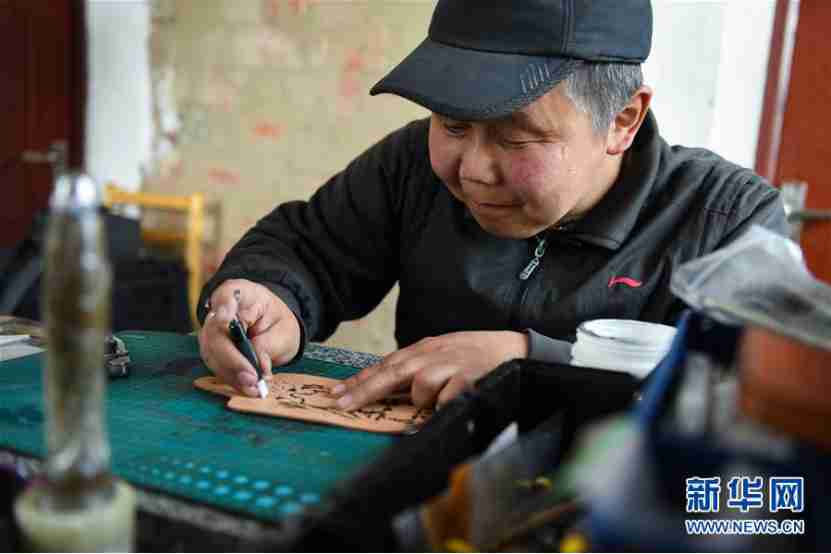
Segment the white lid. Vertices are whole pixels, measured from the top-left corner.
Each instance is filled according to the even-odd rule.
[[[577,341],[586,340],[591,343],[601,341],[608,345],[615,344],[625,348],[628,347],[664,350],[668,348],[676,332],[676,328],[671,326],[634,320],[616,319],[599,319],[584,322],[577,329]]]
[[[627,372],[641,378],[646,376],[666,355],[676,332],[675,328],[671,326],[634,320],[612,319],[598,319],[582,323],[577,329],[577,340],[572,347],[572,365]]]

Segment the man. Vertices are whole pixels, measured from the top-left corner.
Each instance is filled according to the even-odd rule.
[[[669,292],[670,275],[678,265],[726,245],[755,222],[784,233],[784,211],[776,190],[757,176],[705,150],[667,146],[649,109],[653,91],[642,83],[640,64],[650,52],[652,18],[649,0],[525,0],[521,1],[439,0],[425,41],[370,92],[398,94],[431,110],[431,118],[406,125],[367,150],[317,191],[308,202],[291,202],[277,207],[238,242],[203,291],[201,317],[207,317],[199,337],[204,362],[222,379],[255,397],[255,372],[226,337],[229,319],[239,310],[266,370],[288,363],[300,355],[307,340],[325,340],[341,321],[360,318],[374,308],[397,281],[400,286],[395,333],[400,349],[333,390],[342,409],[355,409],[395,391],[409,389],[416,405],[444,404],[505,360],[516,358],[567,360],[566,343],[582,320],[611,317],[673,323],[682,306]]]

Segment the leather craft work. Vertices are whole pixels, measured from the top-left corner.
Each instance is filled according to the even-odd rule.
[[[416,431],[433,412],[429,409],[420,409],[412,404],[408,395],[394,395],[383,400],[350,412],[336,408],[336,399],[329,394],[329,390],[340,381],[334,379],[303,374],[279,373],[267,378],[270,394],[264,399],[244,396],[231,386],[223,383],[214,376],[207,376],[196,379],[194,384],[197,388],[230,397],[227,407],[236,411],[301,420],[379,433],[402,433]]]

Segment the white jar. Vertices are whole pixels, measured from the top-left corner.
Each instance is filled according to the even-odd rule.
[[[666,325],[633,320],[611,319],[598,319],[582,323],[577,330],[577,340],[572,347],[571,353],[572,357],[571,365],[627,372],[639,378],[643,378],[658,364],[668,351],[676,331],[674,327]]]

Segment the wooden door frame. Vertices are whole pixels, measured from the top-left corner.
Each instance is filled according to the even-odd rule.
[[[82,169],[85,165],[86,119],[88,91],[88,44],[87,36],[88,32],[86,8],[86,0],[71,0],[70,19],[70,34],[72,38],[71,73],[71,90],[73,99],[69,138],[68,167],[74,169]]]
[[[755,164],[755,172],[776,185],[779,154],[785,113],[790,82],[790,74],[795,44],[799,11],[799,0],[776,0],[773,28],[771,38],[766,80],[757,145]]]
[[[11,201],[5,205],[0,227],[0,248],[11,248],[20,242],[30,230],[33,216],[47,206],[54,176],[44,164],[29,165],[22,159],[24,151],[47,152],[53,140],[66,140],[68,147],[65,163],[69,169],[84,169],[86,160],[86,118],[88,95],[87,9],[85,0],[0,0],[0,5],[21,34],[11,37],[15,44],[8,57],[17,61],[11,68],[15,92],[23,95],[15,98],[11,108],[20,117],[16,120],[11,149],[3,152],[4,170],[13,174]]]

